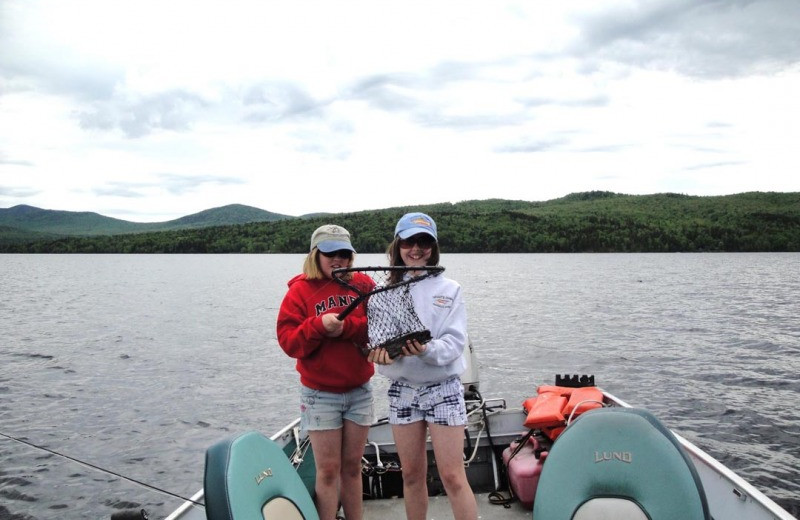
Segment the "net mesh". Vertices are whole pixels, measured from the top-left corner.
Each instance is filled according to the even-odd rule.
[[[414,309],[413,300],[410,293],[411,285],[404,285],[399,287],[374,294],[368,299],[366,305],[368,321],[368,342],[366,346],[367,351],[379,348],[385,348],[392,359],[402,354],[402,349],[408,339],[416,339],[421,343],[427,343],[431,338],[430,331],[425,328]]]
[[[363,350],[365,354],[377,348],[385,348],[392,359],[402,354],[402,347],[406,345],[406,341],[415,339],[421,343],[427,343],[431,338],[431,334],[421,322],[414,308],[411,287],[417,282],[425,278],[438,275],[445,269],[441,266],[408,268],[404,267],[371,267],[338,269],[334,271],[334,278],[340,283],[356,291],[360,296],[359,301],[354,302],[351,306],[364,303],[368,320],[368,340]],[[340,315],[340,319],[350,311],[347,310]]]

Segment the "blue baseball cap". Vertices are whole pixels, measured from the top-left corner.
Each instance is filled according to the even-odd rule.
[[[420,233],[425,233],[431,236],[438,241],[436,224],[432,218],[426,214],[418,212],[404,214],[398,222],[395,229],[395,236],[405,239]]]

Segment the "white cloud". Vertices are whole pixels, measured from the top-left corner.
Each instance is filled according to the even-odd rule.
[[[293,215],[485,198],[544,200],[574,192],[599,189],[628,193],[678,192],[705,196],[750,191],[799,191],[798,159],[792,153],[800,107],[795,95],[800,79],[800,5],[793,0],[612,2],[318,2],[87,0],[68,2],[4,0],[0,10],[0,208],[22,203],[53,209],[86,210],[138,221],[166,220],[233,202]]]

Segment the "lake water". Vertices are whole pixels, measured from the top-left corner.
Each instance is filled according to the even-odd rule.
[[[154,519],[164,517],[182,501],[53,453],[61,454],[187,498],[202,486],[204,449],[224,437],[254,428],[270,434],[296,416],[298,379],[291,361],[277,345],[274,326],[288,278],[300,271],[303,255],[0,255],[0,520],[87,518],[106,519],[121,508],[145,507]],[[463,285],[484,396],[504,395],[513,407],[535,392],[536,384],[552,382],[556,373],[594,373],[599,385],[632,404],[650,409],[666,424],[732,468],[797,517],[800,512],[800,300],[800,254],[706,254],[444,255],[446,274]],[[382,255],[361,255],[358,265],[384,265]],[[385,410],[384,383],[376,375],[380,414]],[[9,439],[16,437],[50,452]]]

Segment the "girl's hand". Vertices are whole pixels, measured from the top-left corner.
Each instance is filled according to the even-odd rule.
[[[395,362],[390,357],[387,350],[383,348],[377,348],[369,352],[367,358],[371,362],[381,365],[389,365]]]
[[[403,354],[407,356],[413,356],[421,354],[427,349],[427,344],[422,344],[415,340],[406,340],[406,346],[403,347]]]
[[[336,315],[332,313],[322,315],[322,323],[325,330],[325,335],[329,337],[336,337],[340,336],[343,332],[343,321],[337,319]]]

